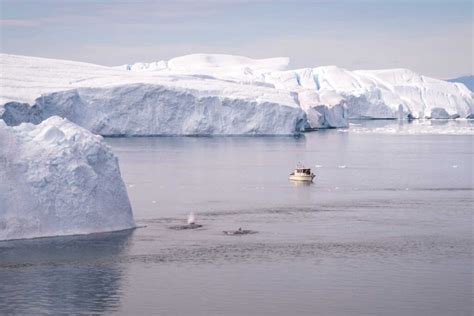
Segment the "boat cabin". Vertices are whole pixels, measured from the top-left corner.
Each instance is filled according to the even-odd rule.
[[[309,168],[296,168],[295,170],[295,174],[302,174],[311,175],[311,169]]]

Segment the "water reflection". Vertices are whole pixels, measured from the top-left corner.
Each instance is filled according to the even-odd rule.
[[[122,267],[117,262],[117,257],[126,254],[132,230],[118,232],[83,236],[63,237],[0,242],[0,312],[7,314],[24,314],[53,313],[57,314],[84,313],[99,313],[109,310],[116,310],[120,303],[121,286],[123,275]]]
[[[340,132],[348,132],[352,134],[364,133],[373,134],[416,134],[420,135],[425,134],[431,134],[435,135],[440,134],[465,135],[473,135],[473,120],[438,119],[433,119],[431,120],[396,121],[384,120],[361,121],[353,120],[350,121],[350,128],[346,130],[339,129]]]
[[[434,120],[430,120],[430,125],[435,126],[453,125],[460,123],[454,120],[440,119],[436,119]]]

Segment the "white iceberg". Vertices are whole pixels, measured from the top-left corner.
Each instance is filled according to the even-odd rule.
[[[441,109],[448,114],[447,118],[468,117],[474,113],[474,104],[473,93],[461,83],[452,83],[420,75],[407,69],[369,70],[351,71],[334,66],[326,66],[322,67],[274,72],[265,74],[265,82],[274,84],[275,88],[286,89],[300,93],[310,90],[314,95],[306,101],[306,110],[322,105],[332,108],[337,105],[342,105],[347,110],[346,115],[351,119],[391,119],[418,118],[431,118],[433,111],[436,115]]]
[[[88,64],[2,54],[2,65],[6,73],[0,80],[3,86],[0,99],[8,102],[0,109],[0,116],[9,126],[25,122],[37,123],[43,119],[53,115],[64,117],[96,133],[103,135],[289,135],[301,132],[306,126],[306,115],[299,105],[296,94],[289,91],[275,89],[262,83],[253,84],[220,79],[206,76],[163,73],[159,72],[136,72]],[[32,106],[18,102],[32,103],[32,97],[37,98]]]
[[[102,138],[60,117],[52,117],[37,125],[26,123],[16,127],[9,127],[0,119],[0,195],[0,240],[92,233],[114,231],[132,228],[135,226],[129,199],[121,176],[117,160]]]
[[[148,135],[218,134],[229,135],[294,134],[305,128],[329,128],[348,127],[348,119],[473,118],[474,114],[473,93],[461,83],[453,83],[420,75],[406,69],[364,70],[351,71],[334,66],[288,70],[289,59],[284,57],[261,59],[215,54],[196,54],[148,63],[138,63],[115,67],[108,67],[69,61],[0,54],[0,65],[3,73],[0,79],[0,115],[10,126],[26,121],[36,122],[52,115],[63,116],[95,132],[103,134]],[[35,104],[27,107],[24,103]]]
[[[130,84],[126,85],[106,88],[82,88],[49,94],[37,99],[35,105],[16,115],[11,115],[17,103],[6,103],[3,119],[11,125],[19,121],[19,115],[25,121],[37,123],[43,119],[55,115],[63,117],[97,134],[111,136],[190,135],[292,135],[303,131],[306,125],[306,116],[300,107],[291,103],[287,105],[265,101],[256,101],[257,97],[247,99],[236,94],[232,97],[225,97],[223,93],[207,92],[170,86],[143,84]]]

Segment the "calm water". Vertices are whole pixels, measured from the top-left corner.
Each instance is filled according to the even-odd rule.
[[[360,133],[335,130],[309,133],[301,137],[232,138],[209,137],[118,138],[106,139],[119,157],[123,177],[127,185],[137,223],[143,227],[133,231],[85,236],[41,239],[0,243],[0,314],[93,313],[140,315],[158,314],[163,315],[316,315],[471,315],[473,311],[473,137],[468,135],[404,135],[369,132],[377,127],[364,122]],[[313,185],[303,185],[289,182],[286,177],[299,160],[312,167],[317,176]],[[185,223],[187,214],[193,210],[198,221],[203,229],[180,231],[168,227]],[[256,230],[258,234],[243,236],[225,236],[222,231],[239,227]],[[390,128],[398,129],[396,123],[371,123]]]

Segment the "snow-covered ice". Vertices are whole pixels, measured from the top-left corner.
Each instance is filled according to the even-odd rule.
[[[138,136],[161,135],[287,135],[296,134],[304,130],[306,122],[305,113],[295,104],[286,105],[269,101],[255,101],[258,97],[247,99],[238,97],[237,93],[232,97],[225,97],[223,93],[204,92],[164,85],[134,84],[104,88],[82,88],[49,94],[39,98],[26,116],[27,110],[20,115],[27,121],[35,123],[50,116],[57,115],[67,118],[73,122],[95,133],[102,135],[121,135]],[[8,103],[4,115],[4,120],[10,123],[8,119],[11,115],[12,103]]]
[[[429,118],[446,119],[474,117],[473,93],[461,83],[454,83],[427,77],[405,69],[373,70],[361,70],[351,71],[335,66],[326,66],[293,70],[288,69],[289,59],[284,57],[260,59],[218,54],[196,54],[148,63],[138,63],[114,67],[107,67],[84,63],[60,60],[1,54],[0,104],[16,101],[0,107],[0,115],[10,126],[25,121],[37,122],[52,115],[63,116],[95,132],[105,135],[117,134],[134,135],[179,135],[222,134],[226,135],[293,134],[304,128],[335,128],[348,126],[348,119],[384,119]]]
[[[448,117],[460,117],[465,118],[474,113],[474,106],[473,93],[461,83],[453,83],[423,76],[406,69],[394,69],[369,71],[365,70],[350,71],[334,66],[325,66],[321,67],[272,72],[265,75],[265,81],[273,84],[278,88],[296,91],[313,91],[313,96],[309,98],[309,104],[305,108],[313,108],[319,105],[325,105],[330,109],[337,105],[342,105],[347,111],[347,118],[358,119],[405,119],[409,115],[413,118],[430,118],[441,109],[447,113]]]
[[[9,55],[2,55],[2,67],[7,70],[1,79],[3,87],[0,100],[27,102],[33,106],[17,103],[6,103],[0,115],[8,124],[13,125],[23,121],[37,122],[52,115],[62,116],[94,132],[104,135],[205,135],[211,134],[228,135],[288,135],[301,132],[306,126],[306,115],[299,105],[296,94],[290,91],[275,89],[264,84],[251,84],[209,77],[153,72],[135,72],[81,63],[70,62],[69,67],[63,64],[68,62],[44,59]]]
[[[242,56],[238,56],[222,54],[191,54],[170,59],[169,61],[162,60],[157,62],[147,63],[138,63],[119,66],[118,68],[134,71],[154,71],[165,70],[171,73],[175,73],[195,75],[202,75],[233,78],[246,78],[251,79],[262,74],[273,71],[286,70],[289,64],[289,58],[285,57],[281,57],[262,59],[254,59]]]
[[[15,127],[9,127],[0,119],[0,196],[0,240],[92,233],[130,229],[135,225],[126,189],[121,177],[117,159],[100,136],[94,134],[62,118],[56,116],[45,120],[38,125],[25,123]]]

